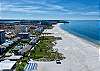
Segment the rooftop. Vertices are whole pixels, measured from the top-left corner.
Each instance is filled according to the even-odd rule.
[[[25,33],[22,32],[18,34],[28,34],[30,33],[26,33],[24,32]]]
[[[4,60],[5,61],[1,61],[0,64],[0,71],[5,70],[9,70],[15,65],[16,61]]]
[[[13,55],[7,58],[8,60],[15,59],[13,60],[17,59],[19,59],[24,56]]]
[[[4,46],[0,45],[0,48],[7,48]]]
[[[0,30],[0,32],[3,32],[5,30]]]
[[[31,49],[32,45],[28,45],[24,47],[22,47],[24,48],[18,51],[19,52],[22,54],[27,51]]]
[[[6,40],[6,42],[2,44],[2,46],[6,46],[7,47],[15,42],[8,40]]]

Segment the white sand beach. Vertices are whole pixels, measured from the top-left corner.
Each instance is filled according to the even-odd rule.
[[[49,30],[46,30],[43,32],[47,33],[45,32],[54,33],[51,35],[58,36],[62,37],[62,40],[58,40],[56,46],[55,44],[54,48],[58,48],[58,51],[63,54],[65,54],[63,55],[67,58],[63,60],[62,59],[61,64],[56,64],[56,62],[55,61],[51,62],[38,62],[38,71],[100,71],[100,64],[99,55],[99,51],[97,47],[80,38],[69,33],[62,30],[59,26],[59,24],[57,24],[53,29]]]

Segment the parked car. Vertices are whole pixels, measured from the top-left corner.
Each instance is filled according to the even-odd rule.
[[[61,64],[61,61],[60,60],[56,60],[57,65],[58,64]]]

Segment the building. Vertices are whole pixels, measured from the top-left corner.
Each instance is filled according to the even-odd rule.
[[[31,33],[35,32],[33,31],[38,27],[34,25],[33,25],[29,25],[29,30],[27,30]]]
[[[34,30],[37,32],[42,32],[44,30],[43,27],[39,27]]]
[[[20,25],[18,24],[13,25],[15,26],[15,34],[17,34],[21,32]]]
[[[5,43],[2,44],[2,46],[8,47],[14,43],[14,42],[10,40],[6,40]]]
[[[16,35],[12,32],[6,32],[5,37],[9,39],[14,38]]]
[[[0,64],[0,71],[13,71],[15,69],[16,63],[17,61],[3,60],[5,61],[1,61]]]
[[[0,30],[0,44],[4,43],[5,41],[5,31],[4,30]]]
[[[34,45],[38,40],[40,38],[36,37],[32,37],[32,41],[31,39],[30,44]]]
[[[0,45],[0,54],[4,54],[3,53],[6,48],[5,46]]]
[[[32,45],[28,45],[24,47],[18,51],[18,55],[22,55],[26,52],[30,50],[32,47]]]
[[[19,60],[24,56],[15,55],[13,55],[9,57],[5,57],[4,59],[9,59],[7,60],[15,61]]]
[[[20,37],[20,39],[29,39],[29,33],[20,33],[19,32],[18,37]]]
[[[21,32],[28,32],[28,25],[20,25]]]
[[[0,24],[0,30],[5,28],[5,25],[1,23]]]

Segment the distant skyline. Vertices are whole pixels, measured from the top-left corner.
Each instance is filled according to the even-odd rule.
[[[42,19],[53,19],[51,20],[56,19],[54,20],[59,19],[63,20],[62,19],[66,20],[75,19],[84,19],[84,20],[88,19],[92,20],[92,19],[96,20],[94,19],[99,19],[100,15],[100,0],[0,0],[0,19],[28,19],[32,20],[33,18],[33,20],[37,19],[35,20]]]

